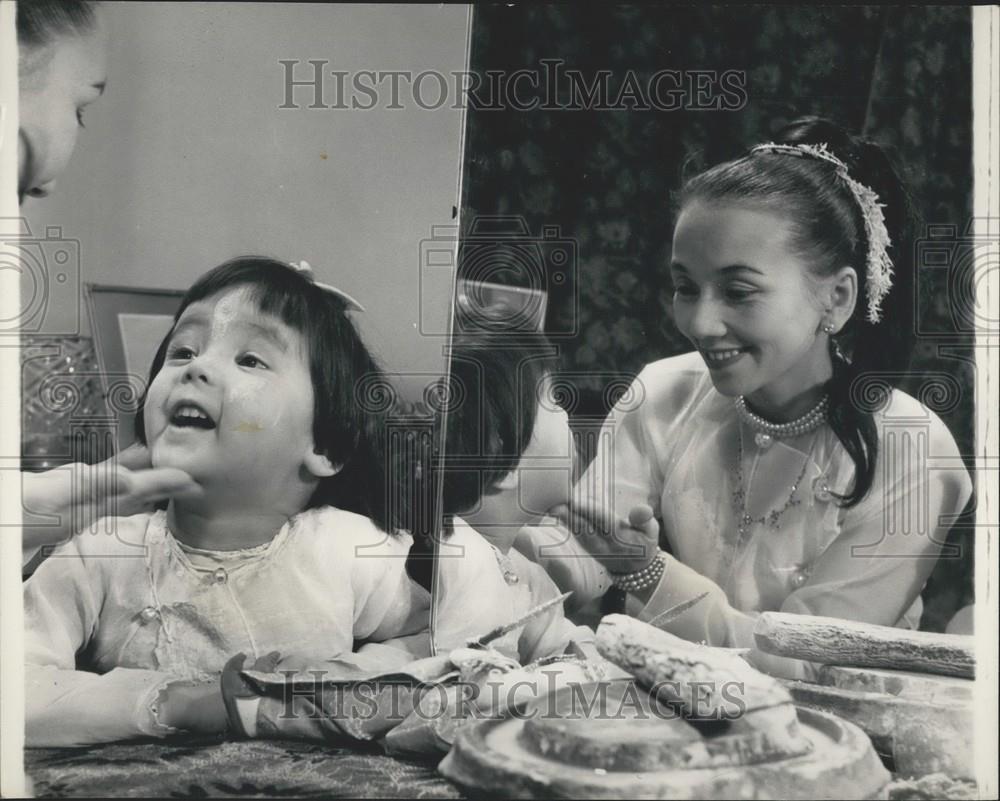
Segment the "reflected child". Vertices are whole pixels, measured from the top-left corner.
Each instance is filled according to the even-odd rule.
[[[526,528],[538,523],[551,508],[567,503],[572,485],[573,447],[567,416],[553,398],[551,347],[542,334],[508,331],[457,332],[451,350],[451,404],[448,409],[443,495],[445,530],[439,550],[435,642],[439,651],[462,646],[470,639],[515,620],[534,607],[561,594],[544,568],[513,547]],[[567,620],[561,604],[492,644],[499,651],[523,664],[563,653],[571,643],[592,643],[594,633]],[[598,569],[594,560],[581,552],[578,557]]]

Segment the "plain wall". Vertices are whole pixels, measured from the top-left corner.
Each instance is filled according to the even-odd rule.
[[[437,70],[447,74],[466,69],[466,6],[340,6],[282,3],[267,4],[113,3],[102,6],[113,31],[106,96],[86,110],[75,157],[51,198],[27,200],[22,210],[36,237],[53,225],[80,242],[80,282],[184,289],[209,268],[233,256],[252,252],[310,262],[319,280],[335,284],[362,302],[367,312],[356,316],[365,337],[390,371],[442,371],[441,338],[419,335],[422,313],[425,330],[446,331],[449,301],[446,282],[421,296],[421,243],[436,225],[450,225],[458,196],[462,115],[451,96],[443,107],[427,111],[401,92],[402,109],[310,109],[312,89],[295,89],[300,109],[279,109],[285,98],[285,73],[279,59],[299,59],[296,79],[312,77],[308,59],[328,59],[326,70]],[[81,334],[90,330],[78,292],[59,288],[52,293],[43,332],[73,333],[79,308]],[[337,96],[333,78],[326,76],[325,101],[333,104]],[[437,97],[428,82],[424,97],[432,103]]]

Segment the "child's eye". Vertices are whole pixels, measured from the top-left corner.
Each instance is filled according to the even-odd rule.
[[[188,360],[194,357],[194,351],[189,347],[177,345],[173,345],[169,347],[166,355],[168,360]]]
[[[266,370],[267,366],[258,356],[251,354],[245,354],[239,358],[238,363],[241,366],[252,368],[262,368]]]
[[[688,283],[675,283],[674,288],[674,293],[675,297],[690,298],[696,296],[698,292],[697,287]]]

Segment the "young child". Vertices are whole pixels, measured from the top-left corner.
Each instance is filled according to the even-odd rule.
[[[435,601],[435,646],[439,652],[464,645],[467,640],[515,620],[537,605],[560,595],[559,588],[542,567],[511,546],[552,508],[568,501],[572,480],[572,441],[566,413],[552,397],[551,350],[543,335],[511,331],[456,332],[451,350],[452,403],[447,412],[443,502],[447,528],[438,549],[438,580]],[[593,641],[591,630],[573,625],[566,618],[561,604],[491,644],[497,650],[523,664],[563,653],[572,642],[582,645]],[[581,551],[574,555],[598,569],[592,558]]]
[[[411,537],[397,531],[386,510],[386,474],[379,421],[354,400],[357,380],[380,372],[347,315],[353,301],[289,265],[265,258],[244,256],[212,269],[189,290],[154,360],[138,426],[155,466],[182,468],[203,487],[201,498],[171,500],[165,510],[103,521],[59,547],[25,585],[27,742],[31,746],[63,746],[179,732],[217,733],[228,723],[218,678],[227,661],[240,651],[250,656],[248,666],[273,666],[275,651],[318,663],[353,652],[355,641],[379,642],[425,629],[429,610],[404,570]],[[377,660],[387,667],[408,662],[411,655],[382,646]]]

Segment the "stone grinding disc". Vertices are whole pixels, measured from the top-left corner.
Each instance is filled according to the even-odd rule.
[[[517,717],[478,722],[460,732],[450,753],[440,765],[441,772],[472,795],[518,798],[680,798],[703,799],[730,798],[879,798],[890,778],[863,731],[827,713],[805,709],[798,710],[792,743],[807,743],[801,754],[794,756],[773,753],[763,758],[753,742],[747,750],[747,764],[733,764],[733,753],[740,762],[740,749],[712,749],[712,745],[727,737],[746,738],[753,726],[752,718],[741,720],[738,727],[693,726],[682,719],[661,719],[648,699],[645,705],[619,702],[632,692],[624,687],[630,682],[616,682],[602,692],[597,685],[583,685],[576,704],[565,690],[520,711]],[[712,750],[728,755],[722,765],[710,759]],[[578,703],[581,698],[594,704],[589,710]],[[644,713],[654,713],[644,720],[636,720]]]

